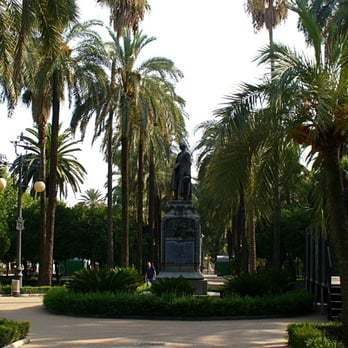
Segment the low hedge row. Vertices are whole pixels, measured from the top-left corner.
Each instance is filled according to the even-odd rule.
[[[343,348],[343,345],[338,341],[342,340],[343,334],[343,327],[341,323],[337,322],[331,322],[327,323],[307,323],[293,324],[289,325],[288,329],[289,345],[293,348],[337,348]]]
[[[3,319],[0,319],[0,347],[7,345],[19,340],[24,339],[27,335],[29,331],[29,323],[27,322],[20,322]]]
[[[44,294],[48,292],[51,288],[50,286],[43,286],[37,287],[27,286],[23,286],[21,289],[21,294]],[[8,295],[11,294],[11,285],[2,285],[0,288],[0,294]]]
[[[254,316],[294,316],[308,313],[313,310],[312,299],[310,295],[303,291],[298,291],[276,296],[268,297],[237,297],[237,296],[222,298],[218,298],[206,296],[199,297],[195,296],[177,297],[172,295],[162,296],[156,296],[152,294],[102,293],[75,293],[64,288],[53,288],[44,296],[44,304],[49,311],[58,314],[63,314],[83,316],[91,316],[112,318],[123,317],[178,317],[182,318],[213,317]]]

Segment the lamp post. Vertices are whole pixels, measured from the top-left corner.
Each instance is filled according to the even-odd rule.
[[[22,234],[24,229],[23,208],[23,194],[26,188],[26,183],[23,179],[23,153],[19,154],[18,148],[21,147],[23,148],[26,144],[23,138],[23,132],[19,138],[19,139],[13,142],[15,149],[15,153],[19,161],[18,186],[17,211],[17,219],[16,223],[17,237],[17,245],[16,262],[17,264],[16,277],[19,282],[19,287],[22,287],[23,270],[22,263]],[[45,183],[42,181],[38,181],[34,183],[34,188],[35,192],[40,193],[45,191]],[[5,178],[0,178],[0,192],[5,190],[7,183]],[[0,154],[0,166],[6,166],[9,164],[6,159],[6,156]]]

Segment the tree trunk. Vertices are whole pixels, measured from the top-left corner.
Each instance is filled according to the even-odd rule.
[[[275,145],[274,160],[274,166],[273,170],[274,174],[274,182],[273,184],[274,188],[273,195],[274,206],[272,222],[273,222],[273,246],[272,265],[274,269],[278,270],[281,268],[280,231],[281,209],[280,185],[279,152],[279,142],[277,137]],[[269,43],[272,52],[272,47],[274,42],[273,33],[273,26],[274,20],[273,16],[274,6],[273,0],[269,0],[269,9],[271,16],[270,21],[270,25],[268,29],[269,33]],[[275,65],[274,59],[272,56],[270,61],[271,67],[271,79],[275,78],[274,77]],[[280,125],[276,118],[275,123],[276,129],[279,130]]]
[[[150,153],[149,174],[149,202],[148,219],[148,223],[151,234],[152,239],[151,242],[151,248],[152,262],[154,261],[156,257],[155,246],[156,241],[155,234],[155,168],[154,159],[152,151]]]
[[[138,239],[137,244],[138,248],[138,270],[142,273],[143,255],[143,211],[144,189],[144,133],[145,131],[142,126],[139,127],[138,162],[137,187],[137,213],[138,235]]]
[[[40,195],[40,256],[39,279],[39,284],[43,285],[44,282],[43,273],[45,259],[46,241],[46,231],[47,227],[46,220],[46,192],[42,192]],[[46,153],[47,131],[47,124],[42,119],[38,126],[39,143],[40,151],[40,158],[39,179],[47,183],[46,162]]]
[[[348,252],[348,218],[345,204],[343,191],[342,178],[339,161],[338,150],[337,146],[333,146],[323,153],[323,163],[327,179],[327,188],[328,192],[327,201],[328,212],[330,223],[330,230],[334,236],[335,247],[338,258],[341,275],[341,282],[343,301],[343,323],[344,345],[348,348]]]
[[[273,196],[274,201],[273,222],[273,248],[272,265],[275,270],[280,270],[281,266],[281,238],[280,234],[281,212],[280,184],[279,181],[280,177],[279,164],[279,144],[277,140],[275,152],[274,175],[274,198]]]
[[[113,153],[112,149],[113,131],[113,113],[111,110],[109,113],[108,127],[107,150],[108,171],[107,182],[107,195],[108,215],[107,213],[108,224],[107,241],[108,239],[107,254],[107,265],[109,269],[114,268],[114,246],[113,223]]]
[[[245,206],[244,189],[241,184],[240,191],[240,198],[239,207],[236,226],[237,233],[239,234],[241,243],[240,257],[240,263],[241,271],[244,272],[248,272],[248,253],[249,255],[248,246],[246,229],[245,210]]]
[[[228,227],[226,232],[227,246],[227,250],[229,258],[230,259],[232,259],[234,255],[234,241],[232,227]]]
[[[48,187],[48,195],[47,218],[46,244],[43,268],[43,284],[48,285],[52,285],[53,257],[55,221],[55,217],[57,202],[57,171],[58,159],[57,155],[58,149],[59,122],[60,110],[60,105],[58,81],[58,71],[54,71],[52,79],[52,119],[51,140],[50,163],[50,167]]]
[[[125,268],[129,266],[129,129],[129,119],[128,121],[129,114],[128,110],[129,108],[128,101],[124,96],[121,101],[121,107],[123,111],[122,118],[121,154],[121,162],[122,190],[122,241],[121,246],[122,264]]]
[[[256,264],[256,222],[255,209],[251,208],[248,213],[248,220],[247,227],[248,231],[249,259],[249,272],[251,273],[255,273],[257,269]]]

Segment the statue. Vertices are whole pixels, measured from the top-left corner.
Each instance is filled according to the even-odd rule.
[[[173,174],[172,183],[172,189],[174,192],[174,199],[177,200],[181,199],[187,201],[192,199],[191,174],[191,156],[187,149],[187,145],[181,142],[179,146],[181,151],[177,157]]]

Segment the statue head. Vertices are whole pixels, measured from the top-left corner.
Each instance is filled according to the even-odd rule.
[[[180,142],[179,147],[181,151],[185,151],[187,149],[187,145],[183,142]]]

